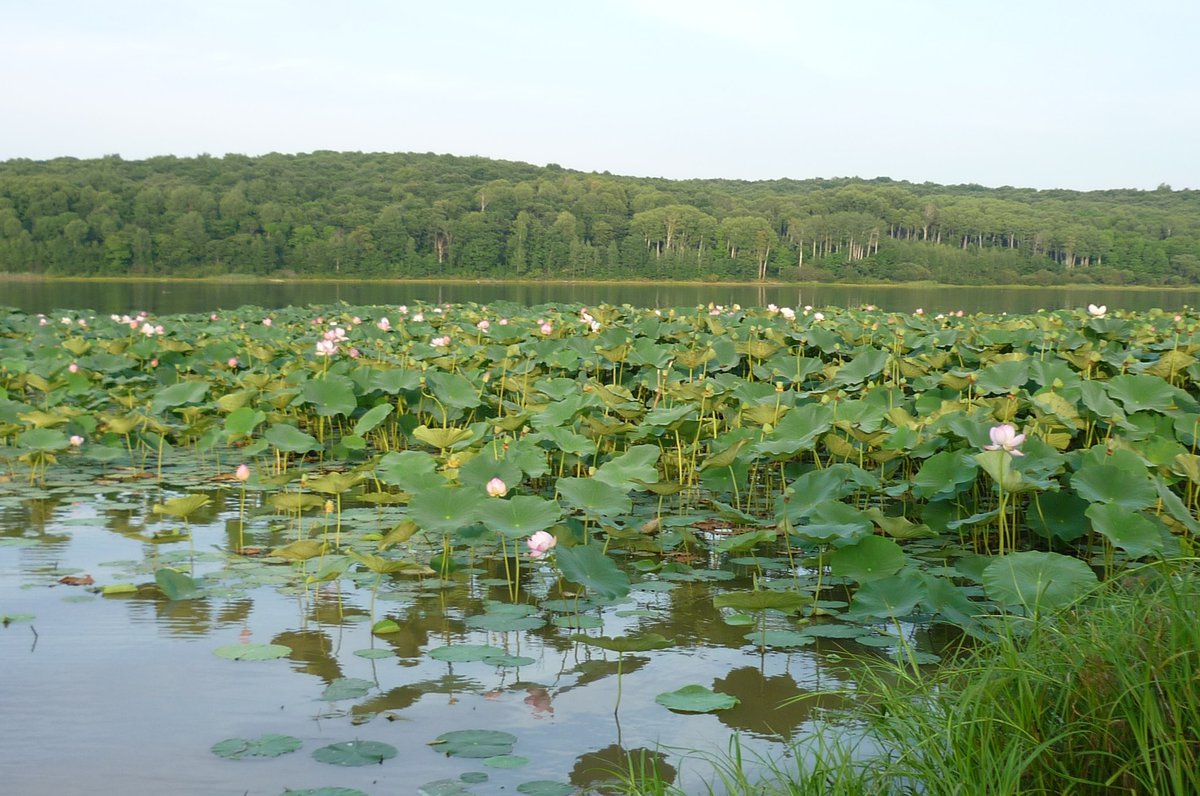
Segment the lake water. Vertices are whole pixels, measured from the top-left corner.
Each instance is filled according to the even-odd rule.
[[[260,283],[151,281],[92,282],[83,280],[0,281],[0,305],[48,314],[56,309],[91,309],[104,314],[144,311],[160,314],[228,309],[250,304],[269,308],[343,301],[352,304],[399,304],[417,302],[474,302],[509,301],[528,306],[552,302],[602,303],[654,307],[693,306],[712,302],[748,306],[855,306],[873,304],[887,310],[909,311],[919,307],[931,312],[997,312],[1020,313],[1103,304],[1114,310],[1179,309],[1200,304],[1200,290],[1085,287],[1004,288],[988,287],[823,285],[793,286],[561,283],[552,282],[530,283],[334,282],[298,281]]]

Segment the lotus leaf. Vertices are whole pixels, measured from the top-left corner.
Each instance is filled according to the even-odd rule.
[[[888,539],[873,535],[862,538],[852,545],[841,547],[830,556],[830,566],[832,574],[864,583],[893,575],[903,569],[907,562],[907,557],[899,545]]]
[[[1104,537],[1116,548],[1122,550],[1134,559],[1161,555],[1163,551],[1165,528],[1140,513],[1132,511],[1114,503],[1097,503],[1089,506],[1086,511],[1086,515],[1091,521],[1093,528]]]
[[[448,756],[476,759],[484,759],[510,754],[518,738],[508,733],[494,730],[459,730],[445,733],[437,737],[433,743],[437,749]]]
[[[313,752],[313,758],[320,762],[334,765],[347,766],[357,766],[376,765],[396,756],[397,752],[396,748],[385,743],[370,741],[349,741],[329,745],[318,749]]]
[[[246,661],[258,661],[278,659],[292,654],[292,649],[286,645],[272,644],[236,644],[219,647],[213,651],[217,656],[231,660]]]
[[[556,548],[556,560],[564,577],[587,588],[589,592],[602,599],[609,600],[621,599],[628,595],[631,587],[629,576],[620,570],[614,561],[597,544]]]
[[[1008,554],[993,561],[983,570],[982,581],[987,595],[1001,605],[1020,609],[1030,616],[1056,610],[1070,604],[1093,590],[1098,585],[1098,578],[1085,562],[1058,553],[1033,551]]]
[[[855,593],[850,603],[850,613],[856,617],[887,619],[895,619],[909,615],[926,595],[923,582],[917,577],[910,575],[894,575],[864,583]]]
[[[254,739],[231,738],[219,742],[212,747],[212,752],[218,756],[230,759],[240,759],[244,757],[276,757],[296,751],[302,746],[301,740],[292,736],[277,734],[267,734]]]
[[[674,691],[659,693],[655,699],[657,703],[673,711],[689,713],[709,713],[730,708],[740,703],[736,697],[713,691],[701,685],[695,684],[685,686]]]

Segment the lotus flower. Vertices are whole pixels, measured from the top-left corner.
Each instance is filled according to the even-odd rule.
[[[73,374],[79,372],[79,367],[77,363],[71,362],[68,366],[68,372]]]
[[[447,347],[450,343],[450,336],[440,336],[431,339],[429,344],[435,347]]]
[[[787,307],[781,307],[779,311],[780,313],[786,320],[791,321],[795,319],[796,315],[794,309]]]
[[[79,447],[83,445],[85,440],[82,436],[74,435],[69,438],[69,442],[71,446],[75,447]]]
[[[272,326],[272,319],[269,317],[263,318],[261,322],[263,326],[269,327]]]
[[[1004,424],[993,427],[989,430],[989,435],[993,444],[984,446],[984,450],[1004,450],[1014,456],[1021,456],[1025,455],[1017,448],[1025,441],[1025,435],[1016,433],[1015,427],[1010,424]]]
[[[536,559],[541,558],[557,545],[557,538],[552,534],[543,530],[535,533],[528,538],[526,542],[530,552],[530,557]]]
[[[1102,305],[1088,304],[1087,310],[1090,315],[1094,317],[1103,317],[1107,311],[1106,305]]]
[[[390,331],[391,327],[390,321],[387,317],[383,317],[378,321],[376,325],[380,330],[385,332]]]
[[[502,497],[507,494],[508,488],[504,481],[497,477],[488,481],[485,488],[488,495],[494,497]]]
[[[232,369],[236,369],[239,365],[238,361],[236,357],[230,357],[227,362],[227,366]]]
[[[320,356],[324,356],[328,357],[334,355],[338,349],[337,345],[334,341],[324,339],[316,342],[316,354]]]
[[[235,476],[236,480],[243,482],[247,481],[250,476],[250,470],[247,465],[243,463],[238,466],[235,472]]]
[[[476,327],[481,331],[487,331],[490,326],[490,320],[484,319],[477,322]]]
[[[548,322],[545,322],[540,325],[540,330],[543,335],[549,335],[552,333],[553,329],[552,325]]]

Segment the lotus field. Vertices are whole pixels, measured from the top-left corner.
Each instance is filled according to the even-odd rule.
[[[707,583],[709,606],[761,656],[834,637],[887,648],[912,671],[939,659],[913,629],[940,626],[955,640],[983,639],[1064,607],[1135,565],[1188,558],[1194,553],[1200,492],[1199,320],[1193,314],[1111,312],[1102,307],[1014,316],[890,312],[877,309],[698,307],[652,310],[627,306],[424,304],[411,306],[326,306],[166,316],[0,315],[0,492],[38,500],[57,489],[126,484],[153,491],[152,508],[131,533],[146,544],[178,547],[133,582],[95,582],[90,588],[108,598],[147,592],[171,603],[231,597],[243,568],[272,571],[271,584],[308,593],[345,581],[364,591],[372,639],[403,632],[410,584],[433,590],[481,583],[493,597],[464,627],[499,637],[538,630],[617,662],[613,707],[621,708],[621,666],[630,652],[653,656],[688,643],[627,622],[606,624],[638,590]],[[483,759],[511,758],[514,735],[485,727],[428,740],[447,755]],[[520,667],[520,651],[457,637],[423,652],[437,660]],[[698,683],[659,694],[661,710],[701,713],[729,709],[736,699]],[[317,760],[342,765],[385,762],[397,751],[386,743],[348,740],[311,752]],[[220,757],[283,755],[300,747],[300,740],[283,735],[223,741],[211,750]],[[195,548],[190,524],[220,505],[227,529],[216,551]],[[288,655],[284,644],[239,644],[216,652],[239,660]],[[541,780],[522,784],[525,793],[573,793],[573,786]],[[428,793],[471,792],[468,776]]]

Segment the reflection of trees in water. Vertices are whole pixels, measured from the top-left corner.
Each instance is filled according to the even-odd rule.
[[[351,709],[351,714],[356,716],[371,715],[389,711],[399,711],[412,706],[423,696],[429,694],[446,694],[453,698],[462,692],[479,693],[483,691],[483,684],[476,679],[449,673],[439,678],[412,683],[394,688],[354,705]]]
[[[816,710],[845,710],[850,704],[848,700],[836,694],[816,692],[801,689],[790,674],[765,676],[757,667],[742,667],[731,671],[725,677],[714,679],[712,690],[738,697],[739,704],[714,714],[725,726],[765,739],[789,739],[802,724],[813,719]]]
[[[581,662],[570,669],[563,671],[561,676],[578,675],[573,683],[558,689],[555,694],[562,694],[598,681],[610,676],[616,676],[619,667],[623,677],[646,666],[650,661],[649,657],[626,654],[622,664],[616,660],[594,659]]]
[[[571,783],[584,790],[627,782],[631,779],[635,782],[655,781],[667,784],[673,783],[678,771],[666,762],[666,756],[663,752],[642,748],[626,749],[618,744],[613,744],[595,751],[585,753],[577,758],[569,777]]]

